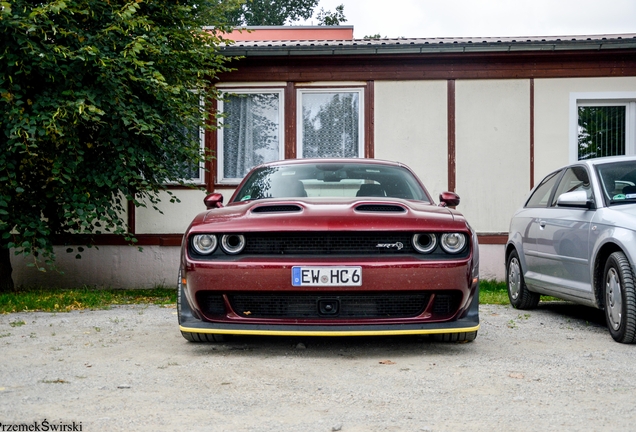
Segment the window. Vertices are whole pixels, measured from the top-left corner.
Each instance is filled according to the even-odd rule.
[[[186,163],[175,165],[180,174],[183,173],[181,178],[187,183],[202,184],[205,182],[205,170],[204,161],[198,164],[194,163]],[[188,128],[184,126],[177,126],[178,133],[182,135],[184,140],[191,140],[190,143],[198,140],[199,144],[200,153],[204,155],[205,149],[205,132],[203,128]],[[171,158],[168,153],[164,156],[169,159],[174,166],[174,158]],[[178,182],[167,182],[167,185],[173,185],[178,184]]]
[[[283,89],[251,89],[249,90],[232,90],[224,93],[224,100],[219,102],[219,112],[223,115],[220,121],[224,127],[219,128],[218,152],[218,175],[219,183],[238,183],[247,173],[250,169],[259,164],[278,160],[284,158],[283,107]]]
[[[570,158],[571,162],[599,157],[636,154],[636,93],[587,93],[571,94],[571,119]]]
[[[525,207],[536,208],[540,208],[547,207],[550,197],[552,191],[559,177],[559,174],[563,171],[558,171],[548,175],[535,190],[526,203]]]
[[[299,89],[297,93],[297,158],[315,158],[344,157],[355,158],[364,156],[364,126],[363,115],[363,89]]]
[[[587,170],[581,166],[575,166],[567,169],[560,181],[550,205],[555,207],[559,196],[568,192],[581,191],[585,191],[588,199],[592,199],[592,191]]]

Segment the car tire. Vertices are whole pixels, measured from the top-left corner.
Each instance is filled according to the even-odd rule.
[[[513,250],[508,257],[506,265],[506,282],[509,300],[512,306],[517,309],[532,309],[536,307],[540,300],[540,294],[529,291],[526,286],[520,261],[517,251]]]
[[[226,341],[226,335],[217,334],[199,333],[187,332],[181,331],[182,336],[187,340],[191,342],[195,342],[199,343],[202,342],[213,342],[213,343]]]
[[[437,334],[433,334],[432,337],[435,341],[444,342],[471,342],[475,340],[477,336],[477,330],[472,332],[448,333]]]
[[[603,294],[605,314],[609,331],[614,340],[621,343],[636,343],[636,290],[633,270],[627,258],[623,252],[618,251],[611,254],[606,262],[603,276]]]

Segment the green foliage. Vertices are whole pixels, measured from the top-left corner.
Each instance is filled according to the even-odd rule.
[[[327,11],[321,8],[320,12],[316,15],[320,25],[331,26],[335,26],[339,25],[344,22],[346,22],[346,18],[344,14],[344,5],[342,4],[335,8],[335,12]]]
[[[0,203],[0,245],[26,255],[32,254],[50,263],[54,258],[52,246],[55,234],[109,232],[123,235],[132,240],[124,217],[128,200],[141,207],[148,201],[156,208],[158,193],[166,182],[180,182],[187,168],[210,157],[201,153],[197,134],[187,133],[205,125],[205,115],[217,94],[208,84],[219,72],[226,71],[225,59],[217,50],[224,40],[212,31],[203,31],[204,25],[226,30],[224,19],[228,10],[237,7],[237,0],[109,0],[59,0],[44,2],[16,1],[0,3]]]
[[[226,16],[230,24],[237,26],[280,26],[302,20],[306,20],[311,18],[319,0],[245,0],[239,7],[228,12]],[[322,8],[316,17],[320,25],[338,25],[346,20],[344,13],[344,4],[336,7],[336,12],[326,11]]]
[[[480,280],[480,291],[479,296],[480,304],[490,304],[509,305],[510,303],[505,282],[500,282],[493,280]]]
[[[240,7],[228,13],[228,19],[231,24],[235,26],[280,26],[303,19],[308,19],[312,16],[314,8],[318,5],[319,0],[246,0]]]

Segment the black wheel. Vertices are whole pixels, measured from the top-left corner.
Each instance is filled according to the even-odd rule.
[[[181,333],[183,337],[187,340],[191,342],[223,342],[227,339],[225,335],[218,334],[198,333],[186,332],[182,331]]]
[[[529,291],[525,283],[519,258],[516,250],[513,250],[508,257],[506,268],[506,282],[509,300],[512,306],[517,309],[531,309],[536,307],[540,300],[540,295],[536,293]]]
[[[605,265],[604,274],[604,306],[607,323],[610,333],[614,340],[621,343],[636,343],[636,289],[634,283],[634,275],[630,263],[623,252],[614,252],[609,257]]]
[[[444,342],[471,342],[475,340],[477,336],[477,330],[472,332],[448,333],[437,334],[433,334],[432,337],[435,341]]]

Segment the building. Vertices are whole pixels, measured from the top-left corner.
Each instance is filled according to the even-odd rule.
[[[479,234],[482,278],[504,279],[504,249],[510,217],[521,204],[531,188],[547,173],[578,158],[597,156],[598,135],[608,142],[601,146],[606,154],[636,154],[636,34],[581,36],[497,38],[354,39],[351,26],[333,27],[257,27],[231,35],[237,42],[224,50],[228,56],[241,56],[231,64],[237,70],[223,75],[215,85],[228,95],[216,108],[226,114],[227,127],[202,137],[202,143],[218,156],[205,173],[200,169],[192,180],[229,198],[239,180],[253,164],[277,159],[316,156],[371,157],[405,162],[416,171],[434,197],[446,190],[456,191],[462,199],[459,208]],[[95,285],[136,287],[174,284],[176,277],[181,236],[193,216],[204,209],[202,191],[176,189],[182,203],[162,205],[163,215],[147,209],[129,209],[128,219],[145,251],[141,253],[116,238],[105,236],[98,239],[99,251],[87,250],[80,261],[60,250],[57,261],[64,274],[40,273],[21,264],[21,258],[14,260],[14,278],[17,284],[67,285]],[[339,147],[323,145],[338,136]]]

